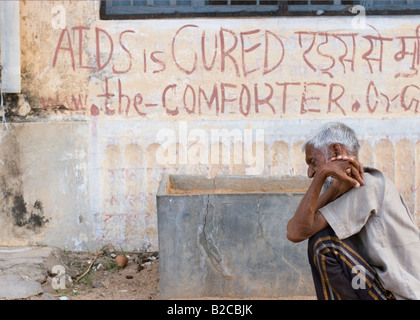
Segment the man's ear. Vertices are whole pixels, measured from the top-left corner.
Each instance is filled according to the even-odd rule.
[[[330,151],[329,153],[334,157],[336,157],[343,154],[343,150],[344,151],[342,147],[339,143],[334,143],[329,147]]]

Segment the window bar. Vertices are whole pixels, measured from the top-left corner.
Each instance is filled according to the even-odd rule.
[[[191,1],[191,5],[193,8],[197,8],[206,6],[206,1],[204,0],[201,0],[197,1]]]
[[[176,6],[176,0],[170,0],[170,6]]]

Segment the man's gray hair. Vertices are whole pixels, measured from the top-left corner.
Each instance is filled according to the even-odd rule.
[[[353,129],[352,129],[343,123],[337,122],[330,122],[325,124],[316,132],[313,135],[309,136],[303,144],[302,148],[304,151],[308,144],[313,146],[314,148],[322,150],[327,156],[328,148],[331,144],[337,143],[346,146],[348,150],[349,154],[357,157],[360,146],[358,139]]]

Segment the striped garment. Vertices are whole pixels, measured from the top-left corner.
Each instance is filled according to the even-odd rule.
[[[318,300],[394,300],[395,298],[392,293],[384,289],[379,279],[375,270],[360,255],[356,250],[350,238],[339,240],[330,226],[309,238],[308,245],[308,256],[311,267],[316,292]]]

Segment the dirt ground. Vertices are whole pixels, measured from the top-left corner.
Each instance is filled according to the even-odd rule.
[[[66,282],[65,289],[53,289],[51,280],[46,282],[43,286],[44,291],[63,300],[147,300],[159,298],[159,289],[158,256],[157,252],[139,253],[123,252],[128,259],[128,261],[125,267],[118,267],[115,259],[116,255],[122,254],[111,247],[107,247],[100,251],[95,253],[65,252],[61,255],[62,262],[66,269],[66,274],[67,278]]]
[[[108,246],[97,252],[92,253],[82,252],[74,252],[64,251],[60,256],[60,260],[65,269],[66,278],[65,289],[53,289],[52,280],[51,276],[43,285],[45,294],[35,299],[87,300],[157,300],[161,299],[159,295],[159,259],[158,252],[122,252],[115,250],[112,246]],[[273,300],[313,300],[317,298],[309,296],[292,296],[290,297],[279,297]],[[116,261],[116,256],[120,254],[124,255],[129,259],[125,267],[118,267]],[[204,297],[203,300],[215,298]],[[255,297],[251,300],[261,298]]]

